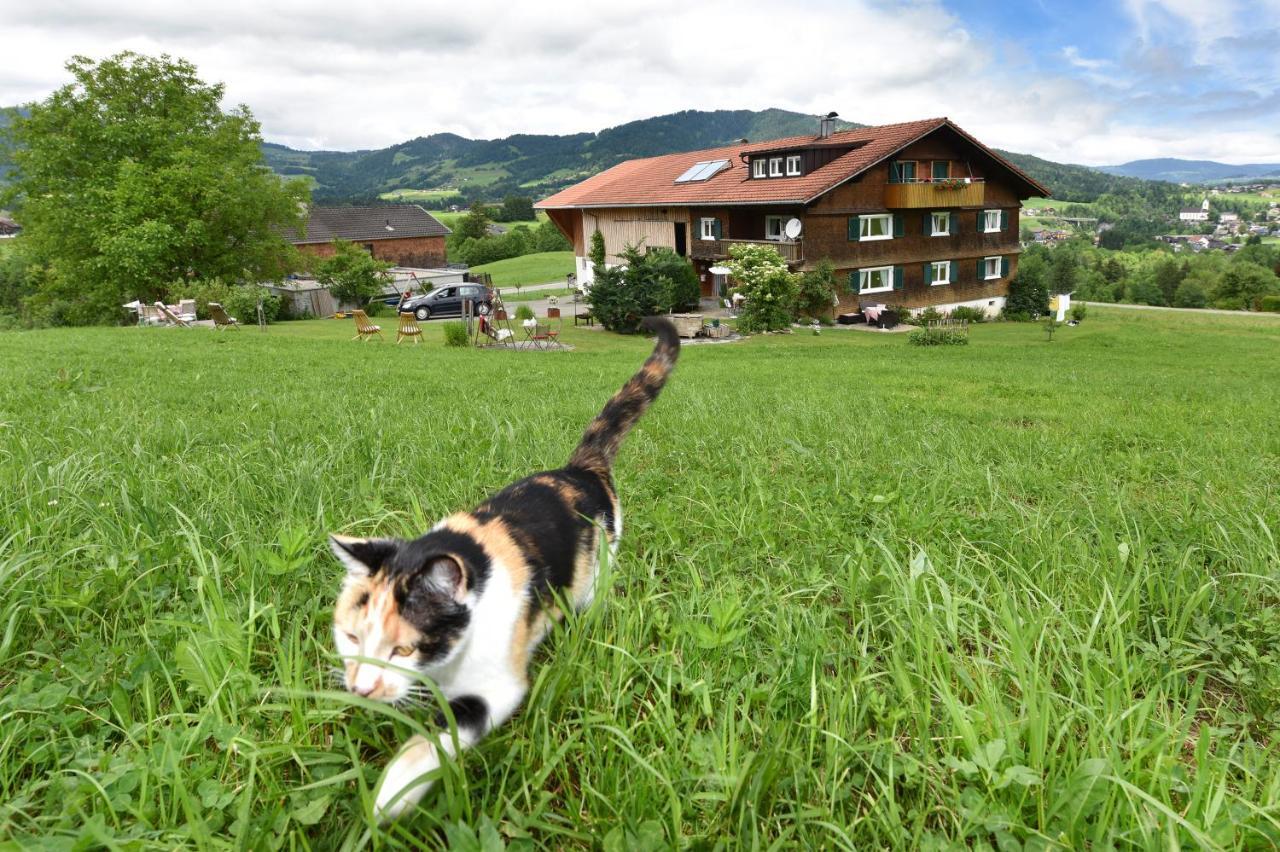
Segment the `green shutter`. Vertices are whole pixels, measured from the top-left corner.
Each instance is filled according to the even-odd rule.
[[[860,238],[860,216],[854,216],[848,218],[847,237],[849,241],[858,241]]]
[[[922,229],[923,235],[927,237],[932,235],[932,217],[933,213],[930,211],[924,211],[922,218]]]
[[[904,290],[904,267],[896,266],[893,269],[894,290]]]
[[[1007,277],[1009,273],[1009,258],[1006,256],[1001,256],[1001,277]]]
[[[722,239],[722,227],[720,218],[713,219],[713,234],[716,240]]]
[[[985,279],[985,262],[982,258],[977,261],[977,280],[980,282]]]
[[[849,272],[848,281],[848,285],[850,292],[855,293],[859,292],[858,281],[858,277],[859,273],[858,270],[853,270]]]
[[[932,263],[925,263],[923,266],[923,280],[926,285],[932,285]]]
[[[1001,210],[1000,215],[1000,230],[1003,231],[1007,228],[1008,224],[1008,214],[1006,210]]]
[[[985,210],[979,210],[977,214],[977,233],[981,235],[985,234]]]
[[[902,214],[893,214],[893,236],[896,238],[900,238],[904,236],[904,218]]]

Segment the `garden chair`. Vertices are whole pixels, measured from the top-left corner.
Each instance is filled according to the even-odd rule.
[[[189,323],[171,311],[164,303],[157,301],[155,306],[162,318],[170,325],[178,327],[189,327]]]
[[[418,325],[413,312],[399,313],[399,322],[396,341],[397,346],[404,338],[411,338],[416,345],[421,342],[422,330]]]
[[[235,318],[228,315],[220,303],[210,302],[208,305],[208,311],[214,323],[215,330],[222,330],[228,328],[239,330],[240,326]]]
[[[547,332],[549,341],[557,347],[560,347],[560,336],[562,328],[562,321],[561,312],[558,307],[549,307],[546,312],[547,320]]]
[[[192,299],[183,299],[179,301],[177,313],[183,320],[194,323],[197,318],[197,311],[196,300]]]
[[[514,334],[510,327],[505,308],[500,306],[495,308],[490,315],[478,317],[477,325],[476,344],[479,345],[479,338],[481,334],[493,343],[508,348],[514,348],[515,344]]]
[[[376,336],[380,341],[383,340],[381,327],[372,323],[364,310],[360,309],[356,309],[351,312],[353,317],[357,333],[351,340],[357,340],[364,341],[369,338]]]
[[[577,326],[580,321],[587,325],[594,326],[594,319],[589,304],[583,302],[579,299],[579,295],[575,292],[574,299],[574,325]],[[586,311],[579,311],[576,307],[580,304],[587,304]]]

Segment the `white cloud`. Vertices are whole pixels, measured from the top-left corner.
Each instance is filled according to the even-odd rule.
[[[369,148],[443,130],[486,139],[514,133],[559,133],[589,131],[679,109],[783,107],[816,113],[836,109],[847,119],[876,124],[946,114],[989,144],[1064,161],[1102,163],[1167,154],[1280,160],[1280,142],[1251,126],[1234,127],[1209,140],[1133,119],[1102,58],[1086,57],[1078,46],[1064,46],[1062,73],[1030,73],[1017,46],[986,44],[936,0],[889,5],[871,0],[813,0],[685,3],[672,0],[540,3],[385,0],[359,7],[327,0],[144,2],[84,0],[53,0],[6,10],[0,37],[0,105],[41,98],[68,78],[61,64],[74,52],[100,57],[125,49],[182,56],[196,63],[205,80],[226,82],[228,102],[249,104],[269,139],[304,148]],[[1127,0],[1136,21],[1150,21],[1181,1]],[[1213,38],[1239,37],[1248,33],[1224,30]]]

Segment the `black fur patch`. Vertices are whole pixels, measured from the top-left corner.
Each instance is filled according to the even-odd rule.
[[[484,589],[491,572],[491,561],[488,554],[472,536],[446,529],[430,532],[403,545],[392,562],[394,574],[413,574],[423,569],[434,558],[442,555],[458,557],[466,575],[467,589],[479,593]]]
[[[473,695],[464,695],[450,700],[449,705],[459,730],[468,730],[476,737],[483,735],[487,727],[489,715],[488,703],[481,697]],[[443,712],[437,712],[435,723],[442,729],[448,729],[448,720]]]

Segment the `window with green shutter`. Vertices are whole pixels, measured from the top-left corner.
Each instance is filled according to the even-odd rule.
[[[923,279],[926,285],[932,285],[932,272],[933,266],[930,262],[923,265]]]
[[[1002,256],[1000,260],[1000,270],[1001,277],[1007,277],[1009,273],[1009,258],[1006,256]]]
[[[946,160],[934,160],[932,163],[932,177],[934,181],[944,180],[949,178],[950,162]]]
[[[847,233],[847,237],[849,241],[855,241],[859,240],[860,229],[859,216],[854,216],[848,218]]]
[[[895,238],[900,238],[904,236],[904,218],[903,214],[893,214],[893,234]]]
[[[722,239],[722,224],[720,219],[716,218],[713,225],[713,231],[715,239],[718,240]]]
[[[900,266],[893,267],[893,290],[904,290],[904,267]]]

